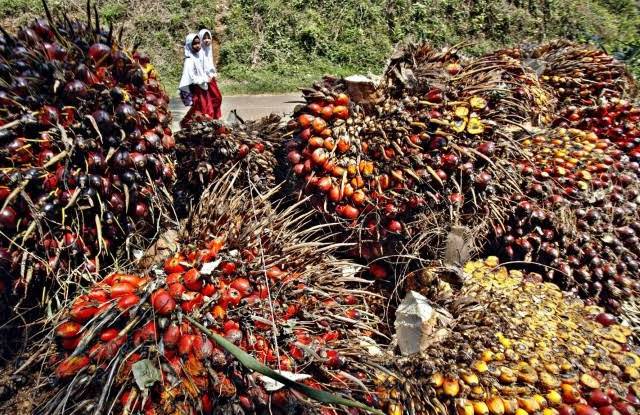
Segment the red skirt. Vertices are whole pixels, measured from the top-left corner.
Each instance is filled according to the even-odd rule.
[[[220,119],[222,116],[221,108],[222,100],[222,96],[217,84],[216,78],[212,78],[209,83],[208,89],[211,108],[211,112],[209,115],[214,119]]]
[[[183,129],[188,123],[205,119],[210,118],[213,111],[211,105],[211,101],[209,97],[209,91],[203,89],[196,85],[190,85],[190,91],[192,95],[192,105],[184,117],[180,122],[180,125]]]

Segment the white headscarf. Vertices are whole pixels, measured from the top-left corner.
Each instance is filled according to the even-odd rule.
[[[199,31],[198,35],[201,40],[202,45],[201,52],[201,56],[205,73],[209,80],[215,76],[217,76],[217,71],[214,64],[213,59],[213,48],[210,46],[205,46],[203,41],[205,33],[206,35],[207,33],[212,40],[211,32],[207,29],[203,29]]]
[[[191,33],[186,36],[184,48],[184,54],[185,58],[183,67],[183,71],[179,86],[180,90],[189,91],[189,86],[195,84],[206,90],[208,86],[207,84],[208,80],[203,67],[202,61],[200,56],[201,52],[196,53],[192,49],[192,44],[194,40],[198,35],[194,33]]]

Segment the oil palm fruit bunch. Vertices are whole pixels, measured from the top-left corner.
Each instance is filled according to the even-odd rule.
[[[289,125],[291,138],[286,145],[295,188],[303,196],[308,196],[314,208],[342,225],[342,235],[358,240],[356,255],[369,260],[398,252],[400,244],[411,253],[426,249],[423,255],[432,255],[441,248],[448,231],[442,224],[464,223],[477,235],[485,234],[492,217],[500,216],[505,209],[501,201],[503,192],[517,192],[517,172],[507,155],[519,154],[519,148],[504,140],[496,141],[495,124],[484,119],[494,114],[494,104],[481,96],[462,92],[450,98],[441,89],[432,89],[420,96],[407,94],[398,98],[387,95],[383,89],[379,103],[361,105],[351,101],[345,80],[327,79],[303,91],[307,104],[299,108]]]
[[[134,246],[153,234],[160,211],[152,195],[171,181],[172,170],[163,153],[173,145],[167,95],[156,79],[145,77],[140,66],[112,33],[101,28],[98,15],[92,13],[89,3],[87,22],[52,17],[47,7],[47,19],[39,19],[12,35],[4,32],[0,35],[0,102],[0,136],[2,172],[0,176],[0,254],[4,269],[3,284],[24,296],[28,285],[41,278],[59,273],[96,272],[116,254],[118,248],[127,240]]]
[[[634,96],[637,91],[637,87],[633,77],[624,64],[602,50],[564,40],[558,40],[532,48],[519,50],[518,54],[530,64],[534,64],[540,72],[540,80],[545,84],[551,86],[558,97],[562,106],[574,105],[579,106],[592,106],[597,104],[597,99],[601,97],[608,98],[623,98]]]
[[[293,391],[245,369],[245,361],[235,359],[227,346],[208,335],[205,330],[215,333],[259,362],[315,389],[353,394],[355,399],[364,399],[363,384],[373,384],[358,361],[380,322],[371,308],[383,300],[365,290],[367,283],[356,277],[359,266],[333,257],[334,246],[324,241],[308,224],[310,215],[293,206],[276,213],[265,198],[246,196],[252,193],[233,187],[236,172],[220,179],[202,199],[199,209],[187,220],[178,242],[178,251],[147,269],[109,275],[76,299],[54,329],[55,347],[43,357],[57,380],[51,389],[37,391],[37,413],[58,414],[80,409],[98,412],[159,414],[264,413],[282,414],[297,413],[338,414],[330,405],[315,405]]]
[[[422,290],[435,310],[433,324],[423,326],[423,346],[420,352],[402,358],[394,357],[386,372],[379,371],[377,393],[387,413],[392,415],[433,413],[481,415],[570,414],[633,414],[640,405],[639,372],[640,356],[629,338],[631,330],[598,307],[585,305],[581,300],[565,295],[553,284],[536,282],[540,276],[498,266],[498,258],[490,257],[484,261],[473,261],[464,266],[464,281],[460,289],[444,282],[441,268],[426,268],[408,278],[434,282],[431,286],[422,286]]]
[[[522,141],[523,148],[527,150],[528,158],[519,162],[519,168],[523,174],[525,194],[513,196],[514,203],[508,220],[495,227],[492,248],[503,260],[532,261],[532,267],[543,266],[546,280],[556,282],[564,289],[606,306],[612,312],[619,313],[622,300],[637,293],[640,286],[637,281],[640,247],[637,242],[639,219],[638,208],[640,189],[638,185],[640,167],[607,139],[599,139],[593,132],[560,128],[551,130]]]
[[[507,51],[500,51],[475,58],[465,58],[460,55],[458,47],[446,48],[438,52],[427,44],[402,46],[395,52],[384,74],[383,82],[389,94],[395,97],[402,97],[408,95],[427,96],[446,101],[467,100],[471,98],[483,98],[487,103],[488,110],[483,114],[483,121],[498,130],[505,130],[506,135],[510,130],[526,125],[544,125],[550,122],[556,102],[551,90],[540,82],[536,73]]]
[[[277,115],[271,115],[260,120],[237,123],[231,127],[218,121],[211,121],[199,123],[192,123],[176,133],[176,171],[177,181],[174,187],[175,206],[179,216],[187,216],[190,205],[197,205],[199,197],[208,185],[228,172],[237,164],[243,172],[234,185],[244,188],[250,188],[264,194],[276,185],[276,169],[277,163],[276,154],[279,150],[282,138],[280,119]]]
[[[614,98],[609,99],[599,99],[597,105],[587,106],[568,106],[561,111],[555,124],[560,126],[577,128],[594,132],[598,137],[605,138],[616,144],[630,156],[634,161],[640,161],[640,108],[633,105],[629,100]]]

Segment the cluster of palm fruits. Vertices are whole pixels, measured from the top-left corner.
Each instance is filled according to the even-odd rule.
[[[484,261],[472,261],[464,267],[465,279],[461,288],[456,289],[441,280],[437,267],[419,271],[422,280],[431,279],[439,288],[421,286],[424,291],[431,288],[430,300],[445,318],[432,327],[433,333],[422,334],[429,339],[421,353],[397,360],[393,365],[395,369],[379,375],[377,391],[379,399],[386,403],[385,410],[390,415],[439,413],[456,413],[466,415],[522,415],[531,414],[560,415],[633,414],[640,406],[640,357],[630,341],[631,329],[616,323],[616,318],[593,306],[586,306],[579,300],[565,296],[554,284],[538,283],[535,275],[499,267],[497,258],[491,257]]]
[[[180,217],[186,216],[190,207],[197,204],[200,196],[206,187],[237,165],[241,167],[239,171],[240,176],[234,185],[250,188],[264,194],[277,184],[277,168],[276,152],[280,147],[280,117],[272,115],[260,120],[240,123],[229,127],[218,121],[192,123],[176,133],[176,171],[177,181],[175,187],[174,199],[175,209]]]
[[[111,408],[116,413],[143,412],[147,414],[242,413],[265,413],[286,414],[304,410],[308,404],[291,390],[273,386],[260,377],[247,371],[230,353],[190,322],[191,318],[245,351],[261,363],[297,378],[314,389],[353,392],[361,400],[365,392],[355,392],[362,383],[372,384],[357,361],[367,340],[376,330],[378,319],[371,309],[380,300],[365,290],[354,274],[359,269],[355,264],[332,257],[333,248],[304,229],[308,216],[294,207],[275,214],[266,199],[255,198],[252,209],[247,209],[247,194],[230,186],[234,175],[227,175],[203,199],[200,209],[183,230],[179,251],[144,273],[111,274],[74,301],[64,319],[55,329],[57,348],[48,358],[60,383],[40,409],[47,413],[65,413],[62,408],[81,408],[89,404],[92,410]],[[141,385],[139,371],[145,368],[148,383]],[[336,414],[335,410],[327,405],[322,414]],[[107,399],[97,400],[104,393]]]
[[[484,121],[485,114],[493,115],[496,103],[477,95],[457,94],[457,98],[448,98],[444,89],[431,89],[423,96],[387,97],[369,110],[350,102],[344,83],[326,80],[324,84],[317,84],[314,89],[305,91],[307,105],[298,110],[289,126],[293,134],[286,146],[296,188],[302,196],[309,196],[312,206],[343,225],[345,231],[354,233],[358,242],[357,255],[369,259],[396,252],[395,242],[419,241],[423,247],[436,248],[447,230],[437,224],[460,222],[477,224],[478,229],[484,226],[484,219],[502,209],[491,202],[516,182],[505,178],[518,174],[504,156],[514,150],[509,143],[498,144],[492,140],[492,124]],[[428,222],[430,230],[423,228]]]
[[[619,311],[622,300],[638,291],[637,273],[640,248],[637,239],[639,216],[637,206],[640,194],[638,184],[640,168],[637,162],[629,161],[624,152],[606,139],[600,139],[592,132],[559,128],[523,140],[522,144],[529,158],[517,162],[524,178],[523,185],[524,194],[512,197],[514,203],[508,220],[496,226],[491,248],[505,260],[530,261],[545,268],[543,274],[548,280],[556,282],[564,289],[575,292],[585,298],[592,298],[614,311]]]
[[[568,106],[560,111],[557,119],[553,122],[557,125],[571,127],[594,132],[599,137],[609,139],[627,154],[635,161],[640,161],[640,108],[633,105],[630,101],[616,98],[598,100],[598,105],[586,106]]]
[[[602,50],[564,40],[555,41],[532,48],[512,49],[505,51],[513,56],[524,60],[538,71],[540,81],[551,88],[562,105],[592,106],[597,104],[598,98],[622,98],[636,93],[636,85],[634,79],[624,64]]]
[[[2,166],[0,177],[0,256],[3,271],[2,284],[23,293],[31,281],[60,272],[71,273],[75,268],[93,273],[113,256],[127,237],[136,234],[149,236],[159,219],[158,210],[153,201],[154,188],[170,182],[173,168],[164,157],[165,151],[173,146],[167,95],[156,79],[146,76],[140,65],[109,32],[100,29],[96,14],[96,23],[64,20],[37,20],[14,36],[4,32],[0,35],[0,103],[0,162]]]

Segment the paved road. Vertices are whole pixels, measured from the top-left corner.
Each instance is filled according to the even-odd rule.
[[[301,95],[296,93],[294,94],[272,95],[249,95],[227,96],[223,97],[223,103],[222,107],[223,119],[226,119],[232,109],[236,109],[239,116],[246,120],[255,119],[274,113],[280,114],[287,113],[291,113],[296,104],[294,101],[301,101]],[[187,109],[182,104],[178,97],[171,100],[170,107],[173,117],[173,126],[174,130],[179,129],[179,122],[185,114]]]

